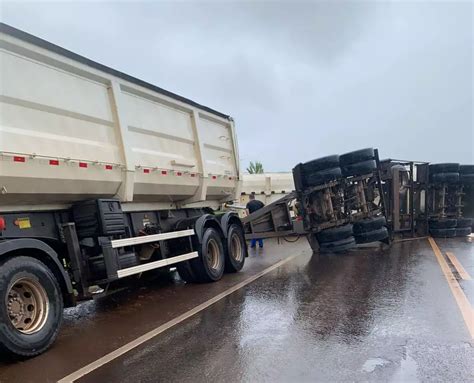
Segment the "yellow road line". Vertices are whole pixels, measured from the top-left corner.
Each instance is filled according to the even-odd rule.
[[[471,277],[463,267],[455,256],[452,252],[446,252],[446,254],[454,266],[461,277],[461,278],[465,280],[469,280],[473,279]]]
[[[447,263],[435,241],[433,238],[429,237],[428,240],[436,257],[442,271],[447,281],[453,295],[462,314],[464,320],[472,339],[474,339],[474,311],[456,279],[452,273]]]
[[[287,263],[297,257],[306,253],[302,252],[282,260],[252,276],[230,288],[201,304],[156,328],[128,343],[109,353],[85,366],[61,379],[57,383],[73,382],[117,358],[160,334],[172,327],[180,323],[210,306],[261,277]]]

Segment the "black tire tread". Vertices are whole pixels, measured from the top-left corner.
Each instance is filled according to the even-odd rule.
[[[383,240],[389,237],[388,231],[386,227],[382,227],[373,231],[365,232],[355,236],[356,241],[358,244],[362,244],[374,242]]]
[[[306,184],[309,186],[316,186],[321,185],[328,182],[336,180],[342,177],[342,172],[340,167],[333,168],[324,170],[312,173],[306,176]]]
[[[442,173],[459,172],[460,167],[460,163],[439,163],[437,164],[430,164],[429,167],[429,171],[430,175],[433,175],[438,173]]]
[[[246,249],[246,242],[244,236],[243,230],[239,225],[235,224],[231,224],[228,229],[228,233],[225,260],[225,272],[234,273],[239,271],[244,267],[245,258],[247,254]],[[242,261],[238,263],[230,257],[230,246],[231,236],[233,231],[238,231],[241,242],[242,250],[244,251],[244,255]]]
[[[348,177],[351,176],[358,176],[367,174],[371,173],[377,168],[375,160],[367,160],[365,161],[364,161],[348,165],[342,168],[343,177],[344,176]]]
[[[344,154],[339,157],[340,165],[341,167],[345,167],[349,165],[366,161],[375,159],[374,148],[366,148],[350,152]]]
[[[459,182],[460,177],[459,173],[455,172],[447,172],[443,173],[437,173],[432,175],[432,181],[436,183],[454,183]]]
[[[429,230],[432,237],[441,238],[446,238],[455,237],[456,235],[456,228],[441,228],[437,229],[433,228],[429,228],[431,229]]]
[[[339,167],[339,155],[331,155],[315,159],[302,164],[302,169],[304,173],[309,174],[320,171],[333,168]]]
[[[464,227],[460,228],[456,228],[456,236],[459,237],[469,236],[472,232],[472,231],[471,227]]]
[[[442,219],[435,219],[429,220],[429,228],[432,229],[444,229],[453,228],[457,226],[457,219],[453,218],[446,218]]]
[[[385,216],[380,216],[376,217],[372,217],[364,219],[360,221],[354,222],[353,226],[354,234],[357,235],[363,233],[368,232],[379,229],[386,225],[387,224]]]

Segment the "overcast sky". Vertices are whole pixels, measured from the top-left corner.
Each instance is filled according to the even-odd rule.
[[[4,2],[0,7],[3,21],[89,58],[233,116],[236,122],[242,166],[247,166],[250,160],[261,160],[266,171],[288,171],[297,163],[330,154],[345,152],[369,146],[378,147],[383,157],[441,162],[451,161],[474,163],[473,88],[474,7],[472,2],[305,2],[192,2],[73,2],[51,3]]]

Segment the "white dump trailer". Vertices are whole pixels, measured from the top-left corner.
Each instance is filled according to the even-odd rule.
[[[118,198],[130,210],[142,209],[145,203],[153,203],[154,208],[182,207],[197,202],[204,206],[217,206],[222,201],[235,198],[239,173],[235,134],[233,120],[228,116],[99,64],[58,47],[3,26],[1,42],[0,184],[2,209],[14,210],[32,204],[35,209],[94,198]]]
[[[0,309],[0,347],[16,354],[30,356],[43,352],[55,339],[61,320],[63,306],[70,306],[103,290],[110,291],[117,280],[158,268],[176,265],[181,277],[188,282],[217,281],[225,271],[234,272],[242,268],[247,252],[242,223],[235,213],[215,213],[223,203],[238,198],[239,164],[234,122],[229,116],[83,57],[5,24],[0,24],[0,276],[0,302],[7,302]]]
[[[266,204],[271,203],[281,198],[295,190],[293,176],[292,172],[269,172],[271,173],[251,174],[244,173],[241,175],[242,181],[240,200],[241,205],[248,202],[249,195],[254,194],[256,198]]]

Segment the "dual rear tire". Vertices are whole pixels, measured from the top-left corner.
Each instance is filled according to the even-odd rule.
[[[354,223],[354,233],[357,244],[363,244],[373,242],[386,240],[390,236],[386,227],[387,222],[384,216],[375,217],[367,218],[358,222]]]
[[[191,260],[179,263],[177,268],[181,278],[190,283],[203,283],[212,282],[220,280],[225,272],[237,272],[241,270],[244,264],[246,255],[246,244],[242,229],[239,225],[231,224],[228,229],[227,238],[223,239],[220,234],[215,228],[209,227],[205,230],[201,241],[198,245],[198,250],[199,256]]]

